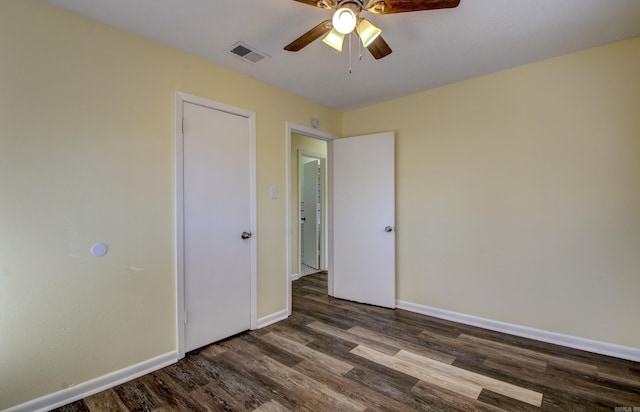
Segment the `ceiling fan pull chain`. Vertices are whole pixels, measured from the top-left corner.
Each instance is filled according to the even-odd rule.
[[[353,73],[352,72],[352,43],[351,41],[352,37],[352,33],[349,33],[349,74]]]

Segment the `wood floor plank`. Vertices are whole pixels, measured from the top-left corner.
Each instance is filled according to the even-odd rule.
[[[266,328],[266,332],[262,336],[272,332],[276,333],[289,339],[297,342],[303,345],[306,345],[314,341],[314,337],[312,336],[301,328],[281,323],[282,324],[274,324]]]
[[[176,388],[176,385],[171,382],[166,376],[156,372],[144,376],[138,379],[153,396],[156,404],[161,405],[153,410],[169,409],[175,411],[200,411],[204,409],[198,407],[196,403],[192,401],[189,395],[185,392]]]
[[[403,350],[393,357],[409,362],[431,373],[434,371],[452,376],[457,380],[470,382],[492,391],[521,401],[537,407],[541,406],[543,394],[483,375],[453,366]]]
[[[611,388],[601,384],[595,379],[587,375],[580,375],[570,371],[560,368],[551,367],[546,371],[549,376],[568,385],[566,389],[568,393],[573,394],[586,400],[611,406],[612,407],[623,405],[636,405],[640,406],[640,392],[634,390],[630,391]]]
[[[239,399],[235,398],[228,393],[224,391],[215,383],[211,383],[195,390],[190,393],[191,398],[198,404],[200,409],[208,411],[212,410],[216,411],[220,410],[229,411],[239,411],[250,410],[243,407],[241,402],[242,398]]]
[[[317,381],[293,369],[287,367],[265,356],[260,359],[253,360],[251,364],[257,372],[269,377],[280,380],[284,384],[290,386],[292,390],[304,393],[305,400],[309,406],[315,408],[312,410],[325,410],[334,409],[342,411],[365,411],[366,405],[351,399],[344,395],[330,388],[325,384]]]
[[[295,410],[304,409],[309,394],[304,390],[295,390],[288,380],[269,374],[262,374],[258,372],[252,362],[246,361],[266,357],[260,350],[261,340],[245,335],[241,338],[223,343],[228,350],[216,358],[212,366],[220,369],[220,380],[219,385],[224,388],[228,385],[237,385],[236,381],[245,387],[234,390],[225,390],[234,393],[234,397],[241,399],[249,396],[258,397],[256,404],[265,403],[270,399],[274,400],[288,409]],[[222,399],[231,404],[223,394],[218,393],[216,399]],[[248,406],[242,410],[249,410],[253,409]],[[286,357],[291,359],[293,353]],[[282,350],[283,354],[289,352]]]
[[[326,384],[332,389],[345,395],[352,399],[359,401],[363,404],[378,411],[385,411],[408,412],[412,410],[410,407],[369,388],[365,386],[353,385],[354,382],[343,376],[331,373],[319,368],[307,361],[304,361],[294,367],[294,369],[318,381]]]
[[[467,363],[461,367],[468,370],[491,377],[495,379],[507,381],[518,386],[524,386],[541,393],[546,393],[550,389],[561,385],[561,382],[554,379],[550,379],[546,374],[534,369],[529,369],[523,368],[517,365],[509,364],[490,359],[487,359],[476,364]]]
[[[435,410],[450,411],[487,412],[515,412],[508,409],[502,409],[494,405],[488,404],[478,400],[461,396],[456,393],[437,386],[433,385],[421,380],[412,388],[411,392],[428,402]]]
[[[86,405],[83,401],[77,401],[61,407],[56,410],[58,412],[89,412],[89,410]]]
[[[288,384],[268,376],[256,372],[255,368],[246,359],[253,359],[247,352],[241,350],[227,353],[221,356],[217,359],[217,363],[222,367],[233,370],[248,387],[247,393],[259,393],[263,394],[265,399],[269,399],[277,402],[288,409],[293,410],[297,410],[304,409],[305,402],[304,393],[299,393],[293,390]],[[223,379],[232,378],[225,374]]]
[[[395,317],[395,311],[390,309],[371,305],[364,305],[357,303],[328,296],[326,295],[307,295],[303,296],[304,300],[309,299],[336,309],[342,309],[358,313],[358,314],[368,316],[383,317],[388,318]]]
[[[405,349],[426,356],[444,363],[451,364],[457,357],[434,350],[397,338],[364,328],[360,326],[356,326],[349,329],[348,332],[358,336],[383,343],[387,345],[396,347],[400,349]]]
[[[531,405],[508,396],[498,393],[497,393],[485,388],[478,397],[478,401],[485,405],[490,405],[511,412],[531,412],[540,411],[539,407]]]
[[[313,302],[306,302],[298,307],[294,307],[294,312],[296,309],[301,312],[326,323],[346,330],[353,326],[357,325],[369,329],[376,330],[389,336],[397,336],[402,335],[404,339],[412,343],[420,345],[425,343],[417,335],[424,329],[411,322],[405,324],[397,321],[395,310],[370,306],[381,311],[386,314],[384,315],[371,312],[364,314],[359,310],[353,310],[349,307],[360,307],[363,305],[352,302],[346,302],[349,304],[338,310],[327,305],[318,303]],[[369,304],[363,307],[370,308]]]
[[[318,287],[311,285],[306,285],[308,286],[303,286],[303,288],[302,289],[308,292],[312,292],[320,296],[326,296],[327,292],[328,291],[324,288]]]
[[[214,358],[220,354],[225,352],[226,350],[225,348],[217,344],[212,344],[200,350],[199,353],[201,355],[210,358]]]
[[[352,327],[354,323],[352,318],[350,316],[346,316],[342,313],[336,314],[331,308],[327,308],[327,306],[317,302],[305,302],[305,304],[298,307],[294,306],[293,310],[298,311],[298,315],[310,319],[310,322],[318,320],[330,325],[345,329]]]
[[[528,357],[541,360],[553,365],[593,375],[596,375],[598,370],[596,366],[572,360],[534,351],[532,350],[518,347],[480,338],[464,334],[459,336],[459,340],[471,343],[480,346],[490,347],[504,351],[524,355]]]
[[[126,407],[122,402],[118,396],[111,388],[88,397],[84,399],[84,402],[87,407],[89,411],[103,411],[105,410],[117,412],[123,412],[128,411]]]
[[[392,356],[396,354],[400,349],[400,347],[392,346],[380,342],[376,340],[354,334],[326,324],[322,322],[313,322],[306,326],[312,329],[358,345],[363,345]]]
[[[593,379],[587,375],[575,375],[562,369],[548,368],[543,376],[537,372],[529,372],[518,370],[508,366],[490,361],[485,361],[482,366],[486,367],[475,372],[493,375],[495,371],[502,372],[498,378],[508,379],[514,383],[526,382],[529,386],[544,393],[543,405],[551,404],[558,405],[559,410],[570,410],[578,405],[586,410],[597,410],[605,405],[611,409],[622,404],[640,404],[640,391],[635,396],[628,392],[612,390],[608,388],[599,386],[593,383]]]
[[[187,392],[190,392],[209,383],[208,377],[200,372],[200,371],[189,366],[190,356],[185,357],[183,362],[179,362],[163,369],[163,372],[170,376],[172,380],[178,384],[181,388]]]
[[[308,347],[299,343],[274,333],[270,333],[260,338],[263,340],[286,350],[301,358],[314,362],[318,366],[338,374],[344,374],[351,370],[354,366],[336,359],[321,352],[311,349]]]
[[[386,397],[394,400],[408,406],[411,410],[422,411],[434,411],[433,405],[429,402],[420,397],[413,394],[412,389],[419,380],[413,377],[375,363],[365,359],[366,363],[370,363],[370,367],[364,366],[358,366],[345,375],[348,380],[359,386],[368,388],[377,392]],[[389,378],[390,375],[395,375],[392,379]]]
[[[413,316],[418,315],[404,310],[396,309],[396,319],[403,323],[411,323],[422,330],[426,330],[444,336],[452,338],[457,338],[461,333],[469,332],[464,328],[469,325],[456,324],[452,322],[428,316],[423,315],[424,317],[421,321],[417,320]]]
[[[268,402],[263,404],[259,407],[255,409],[254,408],[254,412],[289,412],[290,410],[282,405],[276,401],[272,400]]]
[[[612,372],[607,371],[599,370],[597,374],[597,378],[603,381],[607,382],[611,382],[623,387],[628,390],[633,391],[640,393],[640,380],[638,377],[628,374]]]
[[[212,360],[203,357],[190,359],[192,367],[197,368],[210,377],[210,384],[195,391],[202,400],[203,393],[212,393],[218,398],[224,400],[227,404],[234,405],[241,405],[241,409],[246,410],[251,410],[268,401],[271,397],[270,393],[255,385],[253,381],[249,380],[238,372],[236,368],[223,361],[224,355],[221,355]]]
[[[483,357],[511,365],[517,365],[523,369],[543,371],[547,366],[547,362],[539,359],[520,354],[516,354],[489,346],[483,345],[472,344],[460,339],[444,336],[428,331],[424,331],[420,333],[419,337],[423,339],[428,343],[438,348],[458,349],[461,353],[470,354]]]
[[[234,346],[234,350],[221,355],[222,360],[229,359],[239,368],[248,370],[253,378],[268,386],[271,390],[273,395],[279,403],[292,410],[326,410],[330,405],[339,406],[347,410],[364,410],[366,406],[351,404],[347,398],[332,390],[322,383],[317,382],[282,364],[264,355],[255,356],[243,350],[249,345],[245,342],[237,341]]]
[[[150,411],[162,405],[139,380],[134,380],[118,386],[113,389],[127,409],[130,411],[135,411],[146,410]]]
[[[268,356],[288,366],[293,366],[304,359],[291,352],[287,351],[260,338],[249,335],[244,335],[242,339],[235,339],[226,341],[220,344],[228,349],[235,350],[240,346],[244,352],[254,357]]]
[[[405,360],[397,358],[397,356],[390,356],[361,345],[352,350],[352,353],[395,370],[402,372],[434,385],[473,399],[477,399],[483,387],[474,383],[457,379],[446,373],[442,373],[436,370],[428,371]]]

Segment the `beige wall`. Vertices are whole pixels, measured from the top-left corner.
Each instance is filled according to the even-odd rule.
[[[298,274],[299,266],[299,249],[298,249],[300,221],[299,188],[299,168],[298,155],[299,151],[309,152],[323,155],[327,155],[327,142],[323,140],[313,138],[295,133],[292,133],[291,140],[291,224],[292,231],[291,246],[291,271],[290,275]]]
[[[343,119],[343,136],[395,129],[397,136],[397,276],[398,299],[432,307],[640,349],[640,330],[638,326],[640,278],[640,58],[640,38],[625,41],[489,75],[346,113]]]
[[[175,89],[257,112],[258,264],[258,317],[286,310],[286,197],[270,200],[269,186],[277,186],[285,192],[285,122],[304,124],[313,116],[320,119],[327,133],[339,132],[341,114],[280,90],[188,55],[34,0],[1,0],[0,11],[0,410],[175,350],[174,153],[173,117]],[[90,256],[90,246],[98,241],[109,245],[109,253],[100,259]]]

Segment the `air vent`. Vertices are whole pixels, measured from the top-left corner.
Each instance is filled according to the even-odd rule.
[[[234,44],[234,45],[227,49],[228,52],[236,56],[249,63],[254,64],[259,62],[270,57],[264,53],[260,52],[253,48],[243,43],[239,42]]]

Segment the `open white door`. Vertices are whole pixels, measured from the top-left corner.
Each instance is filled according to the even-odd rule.
[[[303,222],[301,226],[302,230],[302,262],[309,267],[316,269],[320,269],[319,258],[318,206],[319,178],[319,160],[315,159],[303,165],[303,172],[302,209],[301,214]]]
[[[335,297],[394,309],[396,300],[395,282],[395,134],[391,132],[353,137],[334,140],[332,146],[333,230],[333,263],[332,267],[333,285],[333,293]]]

